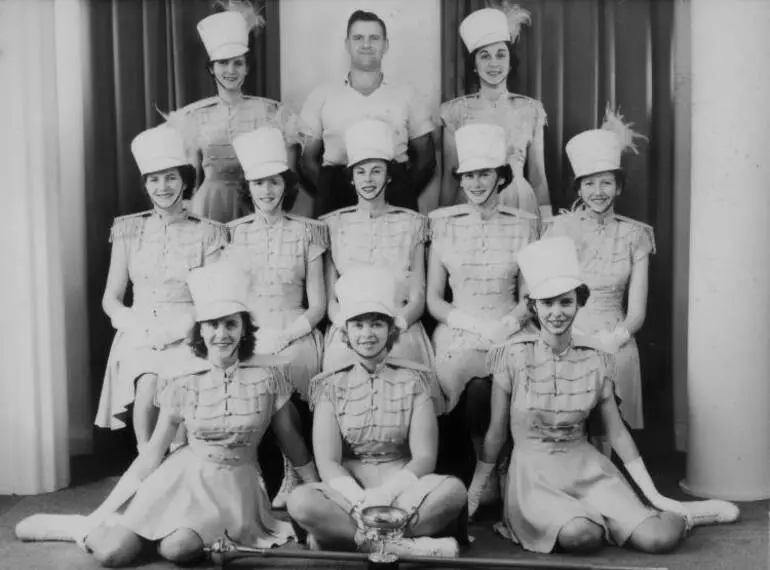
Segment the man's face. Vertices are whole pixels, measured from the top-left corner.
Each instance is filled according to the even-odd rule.
[[[382,59],[388,48],[388,42],[384,35],[384,31],[378,22],[368,21],[355,21],[351,27],[346,42],[346,50],[350,56],[351,68],[363,71],[378,71],[381,67]]]

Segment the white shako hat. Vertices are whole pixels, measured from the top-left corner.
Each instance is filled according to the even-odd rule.
[[[364,160],[379,159],[389,161],[393,160],[395,153],[395,143],[393,129],[389,123],[375,119],[364,119],[353,124],[345,132],[345,142],[347,157],[347,165],[352,166]]]
[[[183,138],[177,130],[167,124],[163,124],[142,132],[134,138],[131,144],[131,150],[140,172],[144,175],[170,168],[189,164]]]
[[[234,151],[243,169],[245,180],[254,180],[276,175],[289,169],[286,146],[282,131],[274,126],[264,126],[255,130],[236,136],[233,140]]]
[[[195,308],[197,321],[205,321],[219,318],[236,313],[247,312],[248,287],[249,283],[247,274],[231,261],[223,260],[190,271],[187,281]]]
[[[455,131],[455,141],[458,159],[457,174],[483,169],[494,168],[504,165],[507,161],[507,144],[505,130],[498,125],[479,123],[465,125]]]
[[[570,237],[553,237],[539,240],[529,244],[520,250],[517,255],[517,260],[527,285],[531,299],[548,299],[568,292],[583,284],[580,274],[580,268],[575,243]]]
[[[522,25],[529,24],[531,20],[530,13],[514,4],[510,9],[505,11],[495,8],[484,8],[473,12],[462,21],[459,28],[459,34],[469,53],[471,53],[484,46],[499,42],[515,42],[518,38]]]
[[[383,267],[373,266],[358,266],[348,270],[339,278],[335,285],[335,293],[341,308],[334,322],[341,327],[347,321],[352,318],[369,313],[378,313],[394,318],[396,314],[397,299],[399,291],[398,282],[392,272]]]

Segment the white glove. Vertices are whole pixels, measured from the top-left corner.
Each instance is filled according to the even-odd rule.
[[[259,354],[276,354],[280,352],[289,345],[290,341],[285,335],[282,329],[259,327],[255,333],[256,351]]]
[[[447,325],[453,328],[462,330],[476,334],[481,336],[481,327],[482,323],[474,317],[458,309],[452,309],[447,316]]]
[[[393,499],[388,491],[381,486],[364,490],[365,495],[361,504],[361,508],[371,507],[390,506]]]
[[[495,467],[496,463],[489,463],[482,461],[477,461],[473,477],[467,493],[468,499],[468,514],[469,518],[473,516],[477,510],[480,504],[482,495],[489,479]]]
[[[661,495],[655,486],[641,457],[640,456],[628,463],[623,464],[627,471],[644,495],[657,510],[672,512],[682,515],[689,520],[689,513],[682,503],[665,497]]]
[[[510,327],[505,325],[502,321],[492,320],[487,321],[483,321],[479,323],[479,330],[477,334],[486,340],[493,344],[503,344],[512,332],[509,334]]]
[[[312,331],[312,327],[307,318],[303,315],[299,315],[289,326],[284,329],[282,334],[288,342],[288,344],[311,333]]]
[[[618,327],[612,331],[601,330],[595,333],[594,337],[600,344],[605,352],[616,353],[630,340],[630,333],[623,327]]]
[[[350,476],[342,476],[331,479],[327,484],[333,489],[338,492],[349,501],[354,508],[364,501],[365,497],[365,492],[355,480]]]
[[[124,306],[114,311],[110,317],[113,328],[119,331],[129,331],[138,328],[140,324],[131,308]]]

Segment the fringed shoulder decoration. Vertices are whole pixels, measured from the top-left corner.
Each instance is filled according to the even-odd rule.
[[[279,356],[271,355],[253,355],[251,358],[239,364],[240,369],[244,371],[245,383],[252,383],[263,382],[270,393],[277,395],[291,395],[294,389],[289,379],[291,362],[287,359]],[[262,373],[250,379],[249,371],[257,371]]]
[[[521,7],[517,4],[508,0],[488,0],[488,6],[499,9],[505,13],[511,38],[512,43],[516,42],[521,31],[522,26],[531,24],[531,15],[529,11]]]
[[[507,371],[507,357],[509,345],[508,344],[494,345],[487,353],[486,362],[490,373],[495,374],[503,373]]]
[[[632,151],[635,155],[639,152],[634,139],[639,139],[648,140],[648,138],[632,129],[633,123],[624,123],[622,115],[608,104],[606,108],[604,120],[601,129],[614,133],[619,139],[621,146],[621,152]]]
[[[517,217],[523,220],[530,221],[534,220],[538,220],[538,216],[524,210],[510,206],[499,204],[497,207],[498,212],[508,215]]]
[[[423,215],[419,215],[417,222],[418,226],[417,231],[417,245],[423,245],[431,241],[431,232],[430,225],[428,217]]]
[[[630,237],[630,245],[632,249],[632,254],[636,260],[656,253],[656,248],[654,232],[654,228],[650,225],[621,215],[615,214],[615,218],[630,223],[633,227],[632,233]]]
[[[110,243],[121,240],[131,239],[141,234],[146,219],[153,211],[140,212],[140,213],[123,216],[115,218],[110,231],[109,240]]]
[[[310,244],[322,249],[328,250],[330,246],[329,228],[325,223],[306,218],[303,219],[305,226],[305,233]]]
[[[547,114],[543,105],[540,101],[535,99],[531,99],[533,105],[535,109],[535,130],[541,130],[548,125]]]
[[[335,372],[320,373],[311,379],[308,392],[309,396],[309,406],[311,410],[314,410],[317,405],[324,399],[331,399],[329,391],[331,389],[330,384],[332,382]]]
[[[206,256],[227,246],[229,239],[229,230],[226,224],[205,218],[199,218],[204,225],[204,245]]]
[[[250,32],[256,34],[260,29],[264,27],[266,23],[265,19],[252,1],[248,0],[216,0],[214,4],[215,8],[218,7],[224,10],[239,12],[247,22]]]

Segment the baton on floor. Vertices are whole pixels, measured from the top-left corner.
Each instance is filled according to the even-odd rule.
[[[305,550],[286,550],[270,548],[258,548],[241,545],[231,539],[226,535],[205,549],[217,566],[224,569],[231,561],[249,558],[260,559],[289,559],[322,560],[345,562],[359,562],[366,565],[367,570],[398,570],[400,563],[409,564],[418,564],[435,567],[452,568],[500,568],[538,570],[668,570],[662,567],[606,565],[581,562],[564,562],[535,559],[503,559],[470,557],[450,558],[423,556],[401,556],[394,562],[385,563],[372,561],[367,553]]]

